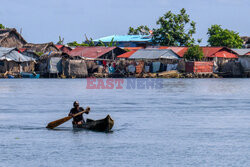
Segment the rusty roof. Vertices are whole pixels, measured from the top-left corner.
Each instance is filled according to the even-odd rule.
[[[230,49],[226,47],[201,47],[203,51],[204,55],[204,57],[216,57],[231,58],[238,58],[237,53]]]
[[[238,58],[237,53],[230,49],[226,47],[201,47],[203,51],[204,55],[204,57],[216,57],[233,58]],[[188,47],[172,47],[164,46],[160,46],[159,49],[170,49],[178,55],[183,58],[185,53],[188,49]]]
[[[69,53],[70,56],[79,56],[89,58],[96,58],[100,57],[105,54],[111,51],[117,47],[107,47],[97,46],[95,47],[77,47],[71,51]]]
[[[128,58],[136,52],[138,50],[134,50],[127,52],[121,55],[117,56],[117,58]]]

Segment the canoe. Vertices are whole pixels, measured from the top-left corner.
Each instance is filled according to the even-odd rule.
[[[21,72],[22,79],[23,78],[37,78],[35,79],[40,78],[40,74],[35,74],[31,73]]]
[[[95,120],[87,119],[86,123],[85,123],[81,125],[73,125],[73,128],[76,129],[84,129],[96,131],[105,132],[109,132],[112,128],[114,124],[114,120],[108,115],[106,118],[98,120]]]

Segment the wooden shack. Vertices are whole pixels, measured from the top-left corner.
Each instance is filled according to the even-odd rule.
[[[11,47],[20,48],[27,43],[21,35],[21,34],[17,32],[17,30],[13,28],[14,29],[0,29],[0,46],[2,47],[13,48]]]

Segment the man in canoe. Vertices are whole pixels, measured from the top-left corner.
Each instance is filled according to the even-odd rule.
[[[74,108],[71,109],[69,114],[67,115],[69,116],[73,116],[73,121],[72,120],[73,125],[81,125],[85,123],[83,116],[83,114],[79,115],[75,117],[74,116],[76,114],[85,110],[81,107],[80,106],[78,101],[75,101],[73,104]],[[87,115],[89,112],[86,112]]]

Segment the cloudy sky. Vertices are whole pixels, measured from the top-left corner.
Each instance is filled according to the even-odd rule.
[[[219,24],[226,28],[234,30],[240,33],[240,35],[246,35],[250,36],[250,22],[249,18],[250,14],[250,0],[38,0],[0,0],[0,22],[8,27],[15,27],[19,32],[22,28],[22,34],[28,42],[37,43],[42,43],[52,41],[57,43],[59,34],[65,38],[65,42],[76,41],[80,42],[84,40],[84,33],[89,37],[96,38],[116,34],[126,34],[129,26],[147,25],[152,28],[156,26],[155,21],[165,13],[170,10],[176,13],[182,8],[186,8],[187,12],[190,16],[197,24],[197,32],[195,37],[203,39],[202,44],[206,46],[207,36],[207,29],[213,24]]]

